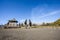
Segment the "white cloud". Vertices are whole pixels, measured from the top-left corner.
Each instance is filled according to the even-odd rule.
[[[38,18],[42,18],[60,13],[60,10],[53,10],[53,9],[51,9],[49,10],[47,7],[49,6],[46,4],[43,7],[38,6],[32,9],[31,16],[32,19],[38,19]],[[45,12],[45,11],[47,11]],[[47,12],[47,13],[46,12]],[[46,14],[45,14],[46,13]]]
[[[36,23],[36,22],[38,23],[40,20],[42,23],[43,21],[48,21],[48,20],[44,20],[45,19],[45,17],[50,17],[50,16],[53,16],[60,13],[60,10],[52,9],[48,7],[48,5],[46,4],[42,6],[38,6],[32,9],[32,11],[31,11],[31,19],[32,19],[32,21]],[[51,19],[52,19],[52,18]],[[49,19],[50,20],[50,19]]]
[[[37,8],[33,8],[31,14],[31,18],[33,19],[39,16],[41,12],[42,13],[44,9],[45,8],[35,7]]]
[[[39,6],[39,5],[34,8],[32,8],[31,15],[31,17],[32,19],[37,17],[41,14],[39,13],[44,14],[43,12],[48,8],[48,5],[46,3],[41,6]]]
[[[56,11],[54,11],[44,15],[38,17],[38,18],[42,18],[53,15],[60,13],[60,10]]]

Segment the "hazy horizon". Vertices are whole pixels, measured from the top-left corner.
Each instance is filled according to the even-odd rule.
[[[58,0],[0,0],[0,24],[4,24],[8,22],[8,20],[15,18],[18,22],[22,22],[26,20],[27,18],[29,20],[30,18],[32,22],[35,23],[49,22],[53,22],[58,19],[60,18],[60,1]]]

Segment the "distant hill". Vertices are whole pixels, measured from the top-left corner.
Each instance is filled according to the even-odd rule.
[[[60,26],[60,19],[59,19],[55,21],[54,24],[55,25]]]
[[[43,23],[42,26],[60,26],[60,19],[57,19],[57,20],[51,23]]]

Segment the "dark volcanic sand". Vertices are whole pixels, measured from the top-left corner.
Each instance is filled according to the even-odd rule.
[[[18,29],[0,29],[0,40],[60,40],[60,28],[38,28],[26,29],[20,29],[16,28]]]

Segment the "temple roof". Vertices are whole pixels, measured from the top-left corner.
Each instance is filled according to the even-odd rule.
[[[9,22],[18,22],[14,17],[11,21],[10,19]]]

